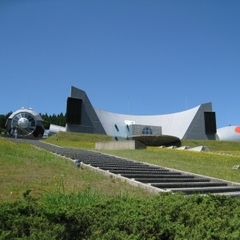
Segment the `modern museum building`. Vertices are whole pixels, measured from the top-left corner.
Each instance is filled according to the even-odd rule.
[[[127,139],[133,139],[141,141],[148,145],[171,145],[183,139],[210,140],[215,140],[217,131],[216,126],[216,115],[214,111],[212,111],[212,104],[208,103],[202,104],[194,108],[185,111],[163,115],[129,115],[114,113],[98,109],[93,107],[86,93],[82,90],[72,86],[71,88],[70,95],[67,100],[66,123],[66,131],[71,132],[93,133],[100,134],[105,134],[111,136],[116,140]]]
[[[61,131],[98,134],[102,134],[112,136],[112,139],[117,141],[122,140],[135,140],[149,146],[165,146],[178,145],[182,139],[197,140],[213,140],[240,141],[240,126],[228,126],[217,129],[216,118],[216,114],[212,109],[212,102],[206,103],[184,111],[161,115],[134,115],[120,114],[98,109],[93,107],[85,91],[72,86],[70,90],[70,95],[67,99],[66,104],[66,127],[50,124],[49,135]],[[44,134],[44,127],[43,120],[40,115],[31,109],[22,108],[11,114],[6,123],[7,131],[10,133],[12,129],[17,129],[19,137],[42,137]]]

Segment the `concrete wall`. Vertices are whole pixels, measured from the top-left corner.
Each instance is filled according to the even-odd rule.
[[[96,150],[100,150],[104,149],[107,150],[124,149],[143,149],[147,146],[137,141],[133,140],[127,140],[125,141],[119,141],[101,142],[96,142],[95,144],[95,148]]]

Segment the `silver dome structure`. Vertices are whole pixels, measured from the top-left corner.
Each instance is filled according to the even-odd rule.
[[[6,127],[7,131],[11,134],[11,129],[16,129],[18,137],[36,138],[40,138],[43,136],[44,132],[44,127],[43,120],[39,114],[34,111],[30,108],[21,108],[10,115],[6,122]]]

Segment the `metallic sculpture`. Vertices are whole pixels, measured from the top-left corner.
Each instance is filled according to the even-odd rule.
[[[6,122],[6,128],[9,134],[16,137],[25,138],[40,138],[43,136],[44,132],[44,127],[43,120],[39,114],[34,111],[30,108],[21,108],[21,109],[14,112],[10,115]]]

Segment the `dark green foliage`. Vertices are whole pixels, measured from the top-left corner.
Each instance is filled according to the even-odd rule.
[[[49,129],[51,123],[52,124],[58,125],[61,126],[65,126],[66,122],[66,117],[63,113],[57,114],[59,115],[54,114],[52,115],[48,115],[47,113],[45,114],[40,114],[44,122],[44,127],[45,129]]]
[[[208,196],[202,197],[198,196],[186,197],[179,195],[162,195],[151,199],[117,198],[113,199],[107,203],[95,207],[94,213],[99,212],[98,217],[92,227],[92,233],[100,233],[100,239],[112,239],[113,229],[117,237],[118,235],[123,237],[113,239],[238,239],[240,236],[238,229],[240,224],[238,218],[240,213],[239,200],[218,196]],[[93,235],[91,239],[97,239],[97,235]]]
[[[196,195],[187,197],[179,194],[174,195],[170,194],[161,194],[155,197],[141,198],[128,195],[104,198],[100,195],[78,194],[80,193],[68,195],[62,194],[55,195],[54,206],[51,198],[44,198],[41,202],[37,203],[26,193],[25,200],[13,203],[5,203],[0,206],[0,239],[12,239],[16,238],[23,239],[107,239],[124,240],[129,239],[134,240],[150,239],[154,240],[161,239],[223,239],[240,239],[240,199],[223,196],[216,196],[212,195],[204,196]],[[83,197],[87,197],[88,201],[83,201]]]
[[[5,134],[6,132],[5,125],[8,118],[11,114],[12,112],[7,113],[9,114],[4,115],[0,114],[0,133],[4,132]]]
[[[57,224],[49,220],[44,214],[41,207],[33,202],[25,201],[20,201],[11,204],[7,203],[2,204],[0,208],[0,239],[14,239],[18,238],[23,239],[57,239],[61,237],[61,233],[65,231],[61,224]]]

